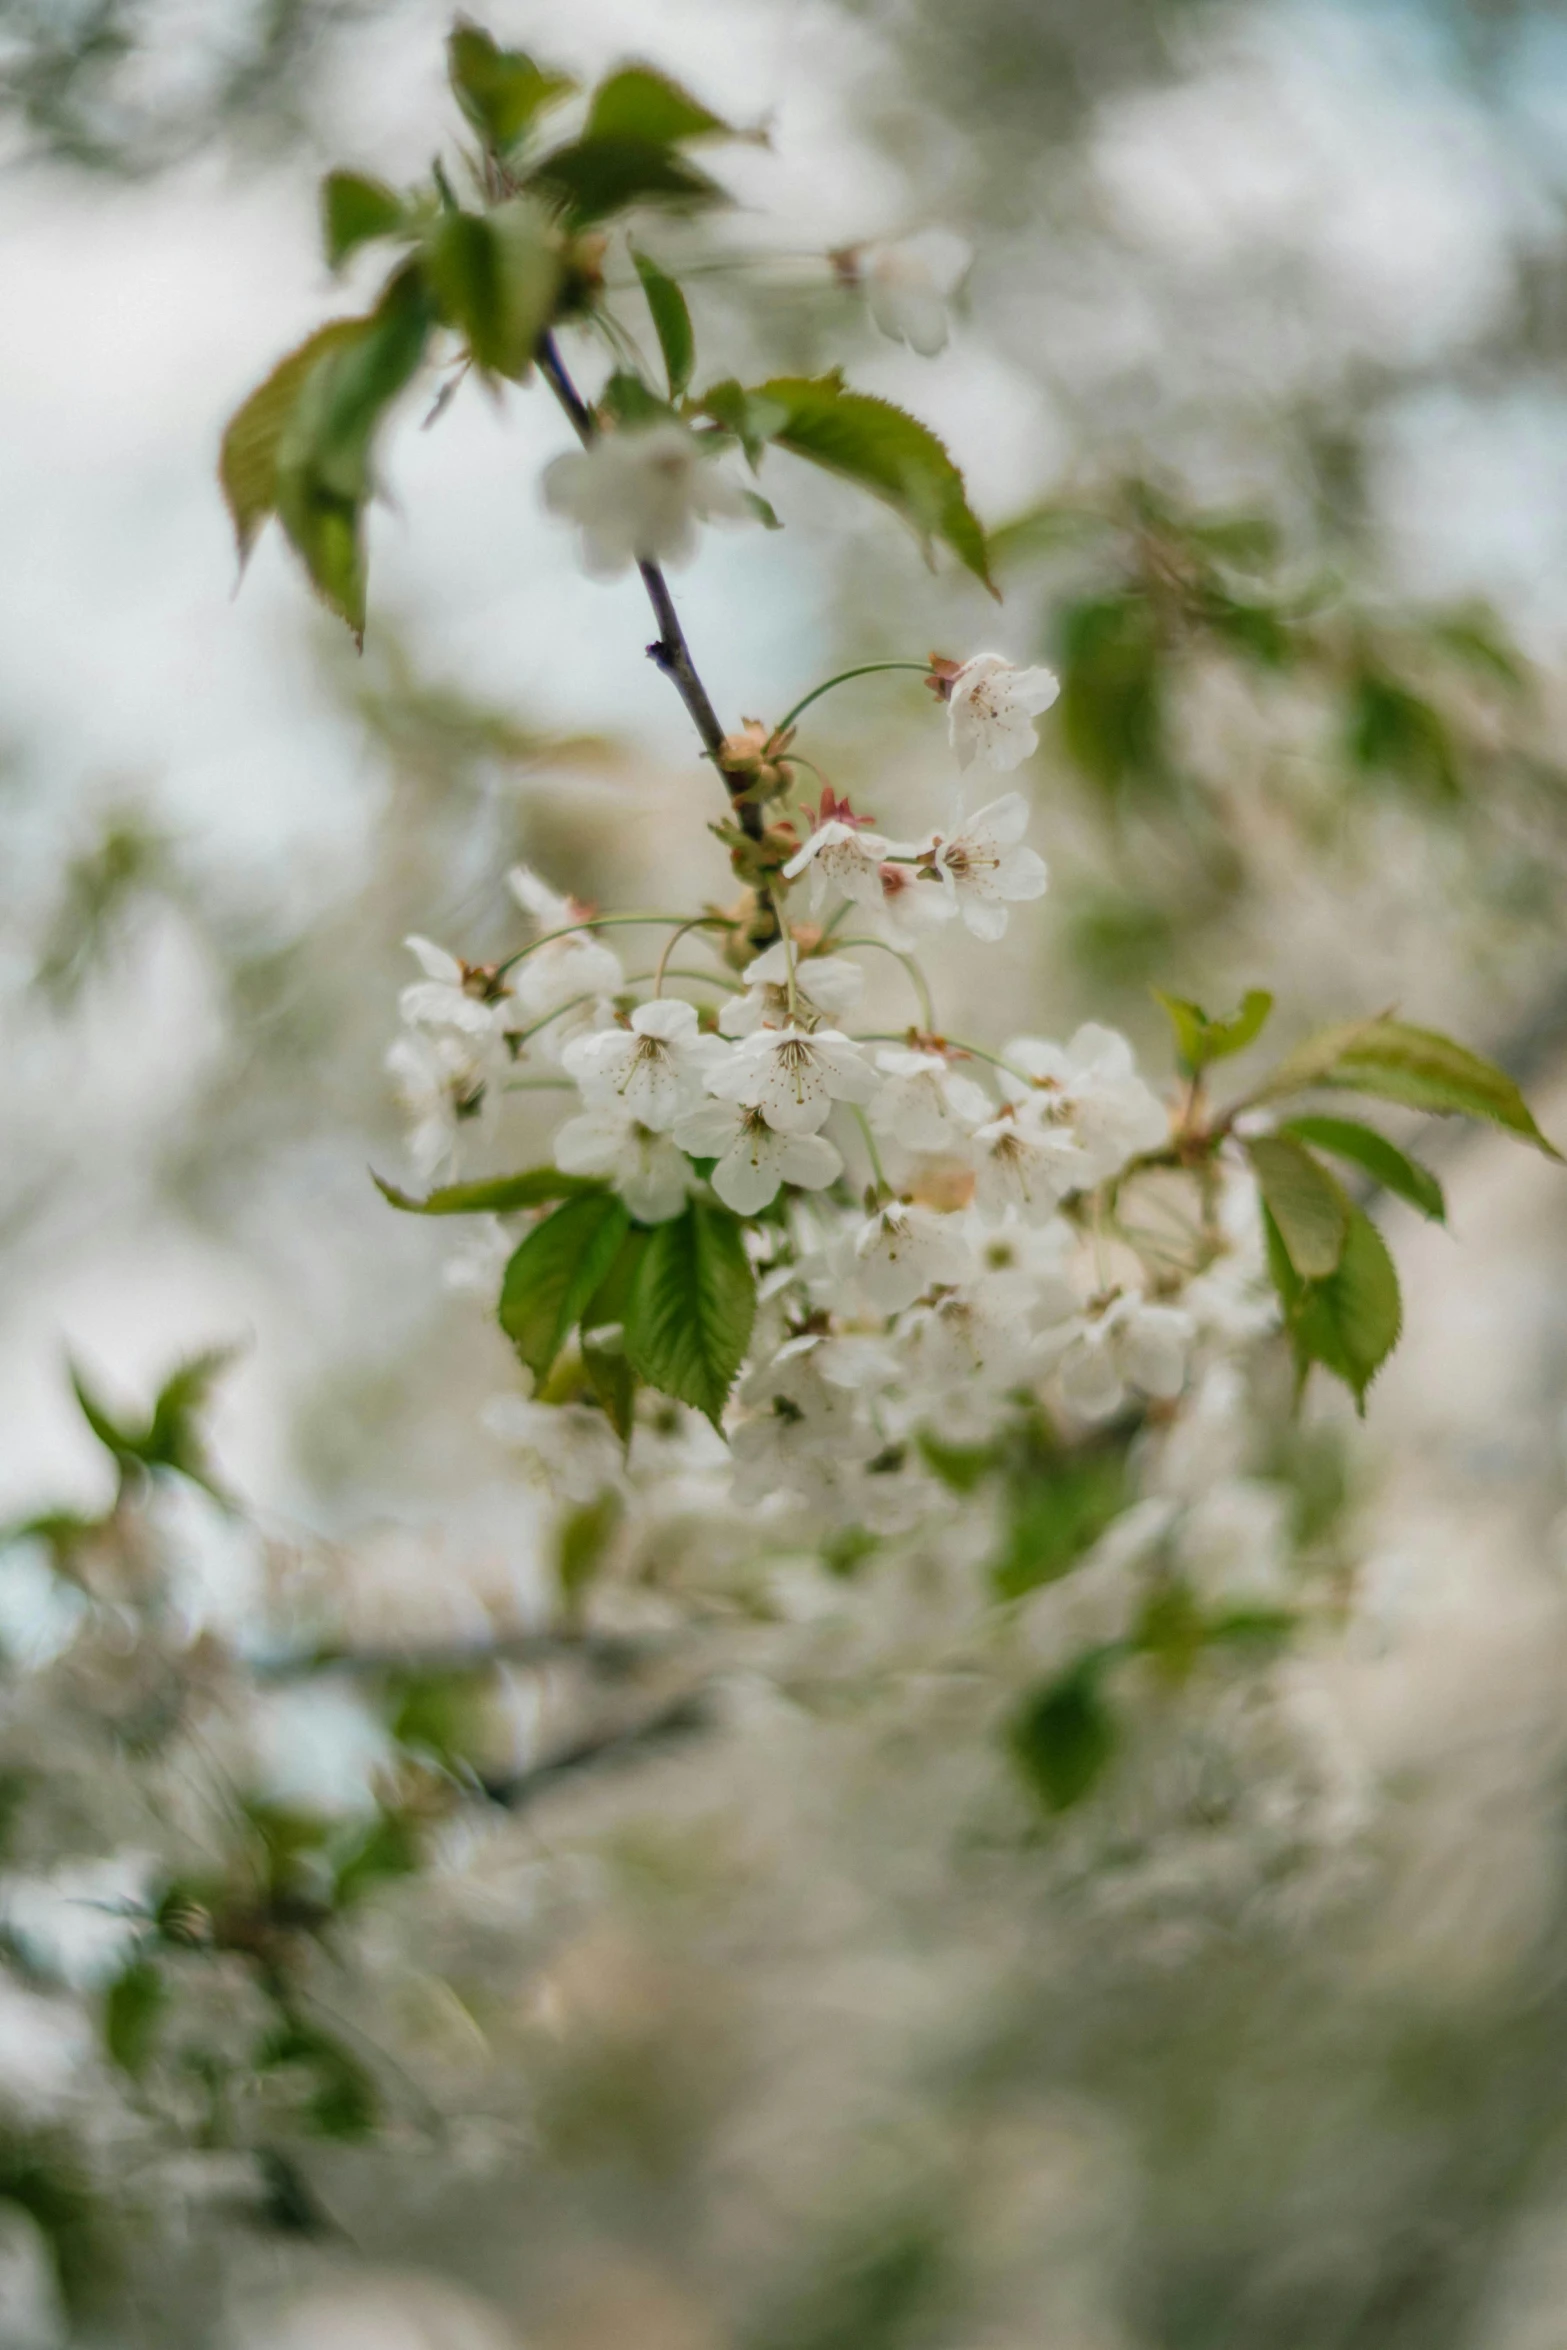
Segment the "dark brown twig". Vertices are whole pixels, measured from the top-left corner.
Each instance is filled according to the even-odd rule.
[[[658,564],[644,560],[637,565],[659,629],[659,636],[647,649],[648,657],[672,681],[697,731],[707,757],[712,760],[727,789],[736,818],[748,838],[760,841],[766,828],[761,810],[747,794],[751,774],[727,768],[724,762],[725,732],[695,665],[665,577]],[[553,334],[545,332],[537,348],[538,367],[585,448],[598,438],[598,421],[568,375]]]

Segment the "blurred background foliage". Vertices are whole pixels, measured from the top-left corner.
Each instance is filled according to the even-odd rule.
[[[638,676],[639,620],[562,582],[570,557],[531,512],[544,429],[466,394],[427,436],[402,422],[377,549],[387,588],[361,661],[266,560],[235,613],[210,460],[231,399],[323,303],[304,250],[318,172],[341,159],[412,176],[440,137],[438,14],[313,0],[232,6],[0,4],[6,228],[37,296],[4,383],[16,512],[49,540],[8,594],[17,675],[1,714],[9,1138],[0,1188],[9,1589],[45,1556],[100,1627],[6,1712],[7,1887],[93,1857],[108,1784],[122,1842],[165,1855],[156,1901],[91,1994],[103,2062],[213,2157],[259,2153],[259,2171],[156,2169],[105,2197],[105,2146],[9,2096],[0,2129],[0,2251],[18,2343],[206,2343],[247,2298],[325,2278],[310,2345],[352,2340],[331,2278],[412,2264],[482,2300],[405,2290],[388,2343],[592,2345],[650,2331],[659,2350],[908,2350],[957,2341],[1180,2350],[1553,2350],[1562,2308],[1562,1512],[1567,1503],[1567,1218],[1544,1170],[1500,1176],[1482,1143],[1449,1176],[1462,1247],[1423,1236],[1410,1349],[1367,1436],[1267,1409],[1242,1472],[1285,1512],[1287,1552],[1335,1623],[1278,1671],[1154,1621],[1104,1684],[1073,1676],[1116,1562],[1061,1584],[1121,1504],[1131,1431],[1064,1469],[1042,1438],[975,1515],[972,1557],[923,1563],[919,1607],[976,1576],[1019,1605],[984,1672],[937,1671],[867,1558],[842,1556],[818,1651],[798,1650],[822,1581],[784,1560],[746,1623],[747,1559],[678,1517],[641,1532],[549,1512],[478,1419],[510,1368],[501,1340],[440,1277],[447,1237],[382,1210],[364,1174],[399,1151],[383,1060],[410,928],[484,957],[508,938],[503,873],[520,856],[585,896],[638,903],[706,857],[692,761]],[[730,713],[777,710],[827,667],[994,641],[1060,667],[1065,693],[1028,780],[1055,885],[1006,965],[1045,1033],[1104,1016],[1162,1048],[1150,982],[1222,1009],[1261,983],[1298,1026],[1395,1002],[1460,1034],[1567,1101],[1562,627],[1567,620],[1567,40],[1548,6],[1221,7],[1216,0],[891,0],[797,8],[690,0],[659,13],[659,57],[742,118],[775,106],[776,158],[709,248],[665,227],[656,249],[688,282],[710,371],[826,365],[922,408],[947,434],[995,531],[1003,608],[917,563],[895,526],[781,484],[785,537],[722,552],[681,591]],[[199,1639],[125,1674],[126,1626],[180,1620],[179,1574],[236,1533],[289,1636],[249,1665],[328,1712],[345,1678],[385,1739],[374,1803],[313,1809],[231,1754],[235,1799],[213,1822],[180,1795],[222,1674]],[[979,250],[954,349],[927,369],[879,344],[809,249],[940,219]],[[860,805],[916,823],[946,768],[922,698],[880,679],[819,709],[808,746]],[[723,1622],[713,1647],[539,1633],[597,1574],[697,1599]],[[513,5],[496,28],[577,63],[653,44],[638,11]],[[5,1996],[53,1996],[13,1921]],[[997,1761],[998,1702],[1042,1806]],[[2,2025],[14,2067],[38,2016]]]

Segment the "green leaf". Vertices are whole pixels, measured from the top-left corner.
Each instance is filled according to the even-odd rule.
[[[1153,607],[1147,596],[1134,592],[1077,601],[1064,612],[1060,622],[1062,691],[1057,713],[1066,750],[1085,774],[1107,791],[1162,780],[1168,769],[1164,705],[1163,652]]]
[[[436,1188],[421,1201],[372,1173],[372,1180],[385,1199],[398,1210],[424,1215],[444,1215],[513,1212],[602,1191],[607,1187],[600,1179],[566,1174],[548,1165],[514,1175],[486,1178]]]
[[[364,333],[365,320],[343,318],[324,325],[288,354],[236,411],[224,432],[219,461],[220,482],[236,535],[241,563],[246,561],[257,530],[275,510],[278,448],[303,384],[319,360]]]
[[[631,63],[608,76],[593,93],[586,127],[588,135],[600,138],[632,138],[658,145],[671,145],[697,138],[738,136],[731,126],[703,105],[687,91],[653,67]]]
[[[234,1347],[208,1348],[175,1368],[160,1389],[148,1420],[139,1428],[119,1424],[91,1391],[78,1368],[70,1365],[70,1375],[77,1402],[94,1435],[111,1453],[122,1470],[131,1467],[173,1470],[223,1499],[209,1465],[198,1416],[208,1400],[213,1383],[234,1359]]]
[[[567,1200],[525,1237],[506,1267],[498,1309],[499,1322],[538,1381],[543,1381],[566,1339],[611,1268],[630,1227],[629,1213],[617,1195],[603,1190]]]
[[[1562,1155],[1541,1133],[1515,1082],[1493,1064],[1441,1034],[1389,1019],[1381,1019],[1361,1025],[1344,1044],[1323,1076],[1325,1082],[1441,1115],[1463,1115],[1497,1124],[1557,1159]]]
[[[1416,1207],[1428,1220],[1445,1221],[1445,1200],[1439,1181],[1426,1167],[1410,1158],[1379,1133],[1357,1121],[1318,1116],[1303,1116],[1288,1120],[1280,1132],[1360,1166],[1378,1185]]]
[[[112,2061],[133,2078],[141,2074],[149,2061],[169,1995],[161,1971],[148,1960],[136,1960],[109,1987],[105,1997],[103,2024],[105,2046]]]
[[[304,2110],[307,2124],[317,2135],[344,2140],[356,2140],[368,2136],[378,2117],[379,2102],[373,2080],[362,2062],[334,2035],[295,2016],[266,2036],[254,2054],[258,2071],[297,2066],[314,2075],[315,2085]]]
[[[1277,1135],[1252,1137],[1244,1144],[1265,1203],[1296,1272],[1304,1279],[1317,1279],[1332,1272],[1343,1253],[1351,1210],[1350,1203],[1339,1183],[1298,1141]]]
[[[859,485],[892,506],[911,525],[928,553],[932,540],[945,541],[969,571],[994,593],[984,531],[968,505],[963,477],[937,436],[905,411],[878,397],[847,390],[837,372],[820,378],[779,377],[756,387],[752,396],[784,410],[783,420],[768,436],[780,446]]]
[[[335,1861],[334,1895],[338,1908],[349,1907],[379,1885],[416,1872],[420,1859],[419,1840],[411,1821],[398,1813],[381,1813],[365,1827],[356,1831],[343,1856]]]
[[[623,1332],[633,1290],[650,1235],[647,1229],[632,1227],[606,1277],[582,1311],[582,1365],[590,1387],[624,1446],[630,1445],[638,1380],[625,1352]]]
[[[1124,1436],[1070,1450],[1031,1439],[1009,1477],[1007,1518],[1003,1540],[989,1568],[994,1590],[1001,1599],[1016,1599],[1065,1575],[1124,1509],[1128,1501],[1127,1440]]]
[[[739,1220],[716,1205],[693,1199],[679,1217],[656,1226],[650,1233],[633,1288],[625,1323],[625,1351],[635,1373],[649,1385],[702,1411],[716,1428],[750,1339],[755,1310],[755,1279]]]
[[[443,213],[430,230],[425,249],[426,274],[444,321],[464,336],[475,365],[486,374],[521,382],[529,375],[540,336],[551,320],[561,281],[561,265],[547,213],[527,198],[515,196],[482,216],[460,211]]]
[[[611,373],[598,397],[599,410],[620,425],[633,426],[669,421],[673,413],[669,405],[650,389],[636,373],[626,369],[617,369]]]
[[[561,1593],[568,1606],[573,1606],[595,1577],[604,1560],[624,1512],[620,1496],[610,1487],[597,1499],[572,1511],[562,1523],[558,1540],[557,1565]]]
[[[395,191],[379,179],[344,170],[335,170],[325,177],[321,186],[321,211],[324,248],[329,265],[335,270],[362,244],[397,233],[405,224],[405,208]]]
[[[1210,586],[1202,592],[1199,604],[1201,618],[1215,637],[1262,667],[1277,669],[1288,667],[1296,651],[1297,640],[1272,607],[1232,597]]]
[[[1013,1716],[1006,1736],[1012,1757],[1035,1794],[1051,1812],[1060,1813],[1080,1802],[1097,1784],[1113,1758],[1116,1740],[1114,1723],[1102,1696],[1102,1670],[1116,1650],[1093,1652],[1059,1678],[1029,1695]]]
[[[986,534],[990,556],[997,567],[1046,556],[1087,545],[1104,536],[1112,526],[1107,517],[1091,510],[1046,504],[1028,510]]]
[[[1482,606],[1439,619],[1429,631],[1434,644],[1513,692],[1523,691],[1530,681],[1527,661],[1504,632],[1494,613]]]
[[[448,69],[452,90],[465,116],[493,152],[503,156],[519,142],[541,112],[573,92],[579,86],[568,76],[540,68],[524,51],[501,48],[489,33],[465,19],[459,19],[448,39]]]
[[[708,175],[667,146],[637,137],[620,134],[585,137],[554,151],[535,168],[527,183],[560,209],[572,229],[587,227],[637,205],[692,209],[728,202],[723,192]]]
[[[708,388],[696,402],[697,412],[710,417],[719,428],[739,441],[754,472],[759,464],[767,443],[774,438],[788,419],[789,410],[780,403],[747,390],[735,378],[727,378]]]
[[[275,489],[277,514],[320,596],[362,642],[365,611],[365,569],[361,514],[373,487],[371,463],[374,438],[390,406],[418,370],[434,320],[421,269],[411,263],[395,272],[374,311],[359,323],[359,331],[323,353],[305,375],[278,440]]]
[[[1186,1068],[1195,1073],[1213,1062],[1244,1050],[1257,1037],[1271,1012],[1275,998],[1265,990],[1248,990],[1239,1010],[1228,1019],[1212,1020],[1196,1003],[1153,990],[1174,1028],[1178,1053]]]
[[[633,250],[632,258],[642,285],[663,357],[671,400],[678,400],[689,386],[695,359],[695,339],[687,301],[679,285],[642,252]]]
[[[1317,1362],[1348,1386],[1362,1415],[1368,1386],[1397,1342],[1403,1322],[1397,1271],[1378,1230],[1361,1209],[1352,1206],[1345,1245],[1337,1269],[1326,1278],[1305,1284],[1289,1323],[1301,1374]]]
[[[1462,783],[1455,752],[1446,724],[1435,708],[1379,669],[1367,665],[1351,683],[1347,752],[1352,763],[1366,773],[1384,773],[1451,802],[1462,795]]]

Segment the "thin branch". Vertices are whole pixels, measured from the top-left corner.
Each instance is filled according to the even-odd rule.
[[[665,577],[658,564],[644,560],[637,565],[660,632],[647,655],[675,686],[700,738],[706,755],[713,761],[725,785],[742,829],[750,839],[760,839],[766,829],[761,809],[747,795],[750,775],[724,767],[725,731],[696,668]],[[553,335],[546,331],[537,348],[538,367],[585,448],[598,438],[597,420],[570,378]]]

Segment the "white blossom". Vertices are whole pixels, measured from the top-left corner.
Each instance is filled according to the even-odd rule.
[[[984,1122],[993,1105],[979,1084],[953,1070],[942,1054],[891,1046],[877,1051],[876,1065],[886,1079],[870,1106],[870,1122],[879,1140],[892,1142],[913,1153],[941,1153],[962,1145],[974,1128]]]
[[[443,1285],[455,1292],[491,1298],[517,1243],[498,1216],[488,1215],[470,1219],[467,1231],[442,1266]]]
[[[742,1382],[739,1399],[745,1415],[730,1431],[731,1453],[735,1463],[734,1496],[742,1507],[764,1500],[780,1490],[811,1489],[820,1483],[824,1468],[864,1458],[872,1435],[857,1390],[825,1375],[831,1359],[823,1355],[825,1340],[808,1337],[787,1342],[770,1361],[758,1366]]]
[[[1102,1312],[1086,1317],[1063,1354],[1060,1365],[1061,1389],[1071,1407],[1087,1418],[1103,1417],[1119,1408],[1128,1388],[1159,1400],[1173,1400],[1184,1384],[1187,1354],[1193,1334],[1191,1318],[1179,1308],[1150,1304],[1138,1295],[1117,1296]]]
[[[713,1100],[682,1117],[673,1130],[673,1141],[692,1156],[717,1160],[711,1179],[716,1195],[739,1215],[753,1215],[769,1204],[785,1182],[808,1189],[821,1189],[843,1172],[840,1153],[820,1134],[780,1131],[769,1124],[760,1108]]]
[[[914,1308],[900,1333],[909,1379],[921,1392],[925,1412],[938,1411],[940,1426],[968,1442],[989,1430],[996,1400],[1009,1392],[1029,1371],[1032,1348],[1027,1286],[992,1275]]]
[[[696,1012],[690,1004],[674,999],[658,999],[633,1010],[628,1027],[610,1027],[573,1039],[562,1051],[561,1066],[579,1085],[589,1107],[621,1106],[645,1128],[662,1134],[701,1100],[703,1079],[727,1050],[721,1039],[700,1034]]]
[[[864,975],[861,965],[847,955],[814,956],[797,960],[794,1014],[790,1012],[788,956],[791,950],[779,939],[744,971],[745,993],[727,1000],[719,1016],[719,1030],[733,1040],[750,1035],[759,1027],[784,1027],[794,1018],[800,1026],[814,1026],[838,1019],[855,1007],[863,991]]]
[[[1169,1139],[1169,1119],[1158,1097],[1138,1075],[1131,1046],[1124,1036],[1096,1022],[1080,1026],[1065,1047],[1025,1036],[1008,1042],[1001,1057],[1008,1066],[997,1074],[1001,1089],[1021,1111],[1023,1105],[1069,1129],[1084,1154],[1086,1183],[1096,1183],[1117,1172],[1132,1156],[1162,1147]]]
[[[1049,1103],[1024,1101],[979,1127],[971,1137],[976,1205],[992,1216],[1013,1208],[1030,1220],[1042,1222],[1052,1217],[1059,1201],[1073,1191],[1088,1187],[1094,1179],[1094,1165],[1070,1125],[1050,1117]]]
[[[925,937],[951,920],[956,912],[955,896],[941,885],[933,867],[888,860],[876,868],[877,897],[875,907],[881,933],[892,947],[904,953],[917,947]]]
[[[893,1202],[868,1217],[856,1235],[853,1246],[853,1265],[860,1289],[871,1305],[885,1313],[898,1312],[936,1285],[962,1283],[973,1271],[973,1258],[958,1218],[943,1215],[918,1205]]]
[[[512,1393],[493,1397],[482,1409],[480,1419],[490,1434],[524,1454],[539,1481],[566,1500],[585,1505],[623,1482],[622,1448],[606,1416],[596,1408],[581,1404],[551,1405]]]
[[[884,858],[899,852],[897,844],[855,822],[835,817],[817,825],[801,848],[783,867],[783,878],[790,881],[809,871],[809,903],[814,910],[834,891],[877,912],[883,907],[884,893],[879,869]]]
[[[400,992],[399,1009],[404,1022],[421,1027],[450,1027],[472,1036],[489,1037],[516,1023],[516,1009],[511,990],[490,966],[471,966],[417,933],[404,942],[427,976],[407,986]]]
[[[946,682],[950,740],[960,767],[966,770],[977,760],[999,772],[1014,770],[1038,749],[1039,736],[1032,720],[1055,704],[1061,687],[1055,673],[1042,666],[1018,668],[997,653],[985,652],[968,659]]]
[[[861,1104],[870,1100],[878,1085],[876,1073],[854,1042],[834,1029],[808,1032],[792,1025],[782,1030],[760,1029],[734,1047],[727,1059],[706,1073],[706,1090],[720,1099],[759,1109],[770,1126],[783,1133],[810,1134],[822,1127],[835,1099]]]
[[[934,356],[946,346],[949,331],[948,306],[971,265],[974,253],[966,241],[951,230],[932,228],[898,239],[881,241],[862,248],[852,257],[854,271],[877,329],[894,341],[906,344],[924,356]]]
[[[418,1032],[397,1039],[387,1053],[385,1065],[392,1076],[400,1102],[412,1121],[407,1143],[410,1160],[418,1175],[426,1181],[455,1165],[460,1125],[478,1115],[485,1092],[488,1065],[471,1038],[441,1030],[433,1034]]]
[[[526,867],[516,867],[506,876],[513,896],[537,921],[542,943],[528,949],[515,962],[510,977],[522,1023],[531,1027],[583,999],[611,999],[625,987],[622,965],[612,948],[590,930],[569,926],[587,913],[587,909],[553,891]]]
[[[1037,899],[1048,887],[1048,869],[1038,853],[1021,842],[1028,820],[1028,806],[1021,793],[1011,791],[971,816],[956,816],[948,833],[934,835],[922,854],[938,878],[951,903],[974,935],[988,942],[1000,938],[1007,928],[1009,903]]]
[[[753,515],[744,490],[682,425],[671,421],[604,432],[587,449],[560,455],[546,467],[542,484],[547,507],[578,525],[584,567],[594,578],[614,579],[639,561],[678,564],[695,553],[699,521],[748,519]]]
[[[670,1220],[683,1210],[692,1172],[669,1136],[639,1121],[622,1103],[587,1109],[564,1123],[554,1137],[554,1162],[565,1173],[608,1177],[638,1222],[651,1225]]]

